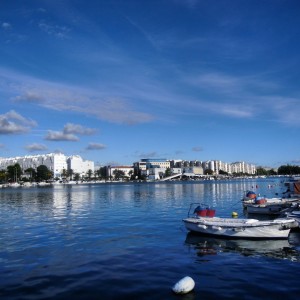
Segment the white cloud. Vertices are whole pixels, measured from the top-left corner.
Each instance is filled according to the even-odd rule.
[[[143,158],[152,158],[157,157],[159,156],[157,152],[153,151],[153,152],[144,153],[140,153],[139,152],[138,157]]]
[[[43,96],[40,93],[39,95],[39,91],[29,90],[27,91],[25,91],[25,93],[21,95],[17,96],[12,100],[15,102],[23,102],[36,103],[38,104],[43,102],[44,100]]]
[[[64,127],[62,131],[55,131],[49,130],[46,136],[45,137],[46,140],[55,141],[79,141],[79,137],[75,134],[84,135],[91,135],[95,133],[97,129],[89,128],[85,127],[79,124],[67,123]]]
[[[39,144],[35,143],[30,145],[25,146],[25,150],[26,149],[30,152],[40,151],[44,151],[48,149],[47,146],[46,146],[42,144]]]
[[[54,141],[79,141],[79,138],[73,134],[69,134],[59,131],[55,131],[49,130],[46,136],[45,135],[45,140]]]
[[[198,146],[195,147],[194,148],[193,146],[192,151],[196,152],[200,152],[203,151],[203,148]]]
[[[169,116],[174,119],[179,115],[221,115],[230,118],[243,118],[254,119],[262,116],[266,119],[298,126],[297,103],[298,99],[292,99],[288,101],[277,95],[273,104],[270,100],[273,94],[278,95],[278,84],[273,83],[268,80],[264,80],[263,76],[251,77],[239,77],[226,74],[209,72],[194,76],[177,73],[178,79],[177,83],[185,86],[188,90],[187,95],[176,93],[174,89],[151,80],[141,81],[137,85],[133,86],[124,82],[119,82],[109,87],[105,86],[95,89],[87,89],[39,80],[0,68],[0,88],[16,95],[12,98],[12,101],[20,101],[41,106],[45,108],[53,110],[74,112],[97,118],[104,121],[122,124],[131,124],[148,123],[159,117],[154,117],[154,112],[161,115],[164,111],[162,120],[166,121]],[[281,114],[283,105],[285,109],[285,114]],[[72,131],[73,135],[81,133]]]
[[[99,143],[89,143],[89,144],[86,148],[86,150],[102,150],[106,148],[107,146],[103,144]]]
[[[96,131],[96,129],[84,127],[84,126],[78,124],[68,123],[64,126],[63,132],[67,134],[74,134],[87,135],[91,135],[95,133]]]
[[[8,30],[12,28],[10,27],[12,27],[10,23],[6,22],[4,22],[2,23],[2,27],[4,30]]]
[[[121,96],[111,96],[117,92],[113,91],[108,92],[99,90],[84,89],[68,85],[64,85],[40,80],[14,73],[0,68],[0,87],[16,95],[10,99],[14,102],[21,102],[35,104],[52,110],[63,111],[67,111],[79,113],[95,117],[102,120],[114,123],[133,125],[134,124],[151,122],[154,118],[153,115],[134,109],[129,100]]]
[[[53,25],[48,23],[44,21],[43,21],[38,24],[38,25],[41,30],[51,36],[53,36],[59,39],[64,39],[68,38],[68,35],[70,31],[70,28],[66,27],[67,26]]]
[[[17,134],[24,133],[28,132],[31,128],[37,126],[36,122],[30,119],[27,119],[13,110],[10,111],[5,114],[1,115],[0,116],[0,134]]]

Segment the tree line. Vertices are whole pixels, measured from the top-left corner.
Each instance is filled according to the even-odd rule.
[[[46,181],[52,179],[54,175],[52,171],[45,165],[39,165],[36,169],[32,168],[28,168],[23,171],[19,163],[9,166],[5,169],[0,170],[0,182],[14,182],[25,181],[23,182],[30,181],[37,182]],[[81,179],[80,174],[78,173],[74,173],[72,169],[68,170],[62,169],[62,178],[67,178],[72,179],[77,181]],[[92,178],[93,174],[92,170],[88,170],[87,175],[88,178]],[[61,178],[55,178],[57,180]]]
[[[283,165],[279,167],[277,171],[273,170],[275,169],[268,170],[264,169],[265,168],[259,167],[257,169],[257,175],[267,175],[265,176],[272,175],[299,175],[300,173],[300,166],[295,165],[291,165],[287,164],[289,165]]]
[[[8,166],[6,170],[4,169],[0,170],[0,182],[17,182],[21,180],[24,181],[37,181],[37,182],[51,179],[53,176],[53,172],[49,170],[47,166],[43,165],[38,166],[36,169],[32,168],[29,168],[23,171],[19,163],[16,163],[16,164]]]

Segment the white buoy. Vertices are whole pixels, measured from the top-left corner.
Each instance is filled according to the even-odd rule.
[[[193,290],[195,286],[195,282],[194,281],[191,277],[187,276],[186,276],[176,283],[172,289],[176,294],[184,294],[188,293]]]

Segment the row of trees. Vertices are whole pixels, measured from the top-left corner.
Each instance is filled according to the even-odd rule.
[[[261,167],[257,168],[257,175],[263,175],[267,176],[274,175],[287,175],[291,176],[292,175],[296,175],[300,174],[300,166],[292,165],[283,165],[279,167],[277,171],[273,170],[275,169],[267,170]]]
[[[43,165],[38,166],[37,169],[29,168],[23,171],[19,163],[8,166],[6,170],[0,170],[0,182],[6,182],[33,181],[38,182],[50,180],[54,179],[57,180],[62,179],[66,179],[78,181],[82,179],[80,174],[75,172],[71,169],[69,170],[63,169],[61,173],[61,178],[53,178],[54,174],[51,170],[49,170],[47,166]],[[106,178],[106,168],[100,168],[93,173],[93,170],[88,170],[86,174],[86,179],[91,180],[89,179],[102,178],[100,179]],[[115,174],[116,177],[120,178],[125,175],[123,171],[115,170],[120,171]]]
[[[43,165],[38,166],[36,169],[32,168],[29,168],[23,171],[18,163],[14,164],[16,165],[12,165],[8,166],[6,170],[0,170],[0,181],[3,182],[17,182],[21,180],[26,181],[42,181],[51,179],[53,177],[53,173],[49,170],[47,166]]]

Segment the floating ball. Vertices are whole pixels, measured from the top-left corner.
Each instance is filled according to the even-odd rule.
[[[173,286],[172,290],[177,294],[184,294],[188,293],[193,290],[195,286],[195,282],[194,281],[191,277],[187,276],[180,280]]]
[[[238,217],[238,213],[236,212],[232,212],[232,217],[234,218]]]

